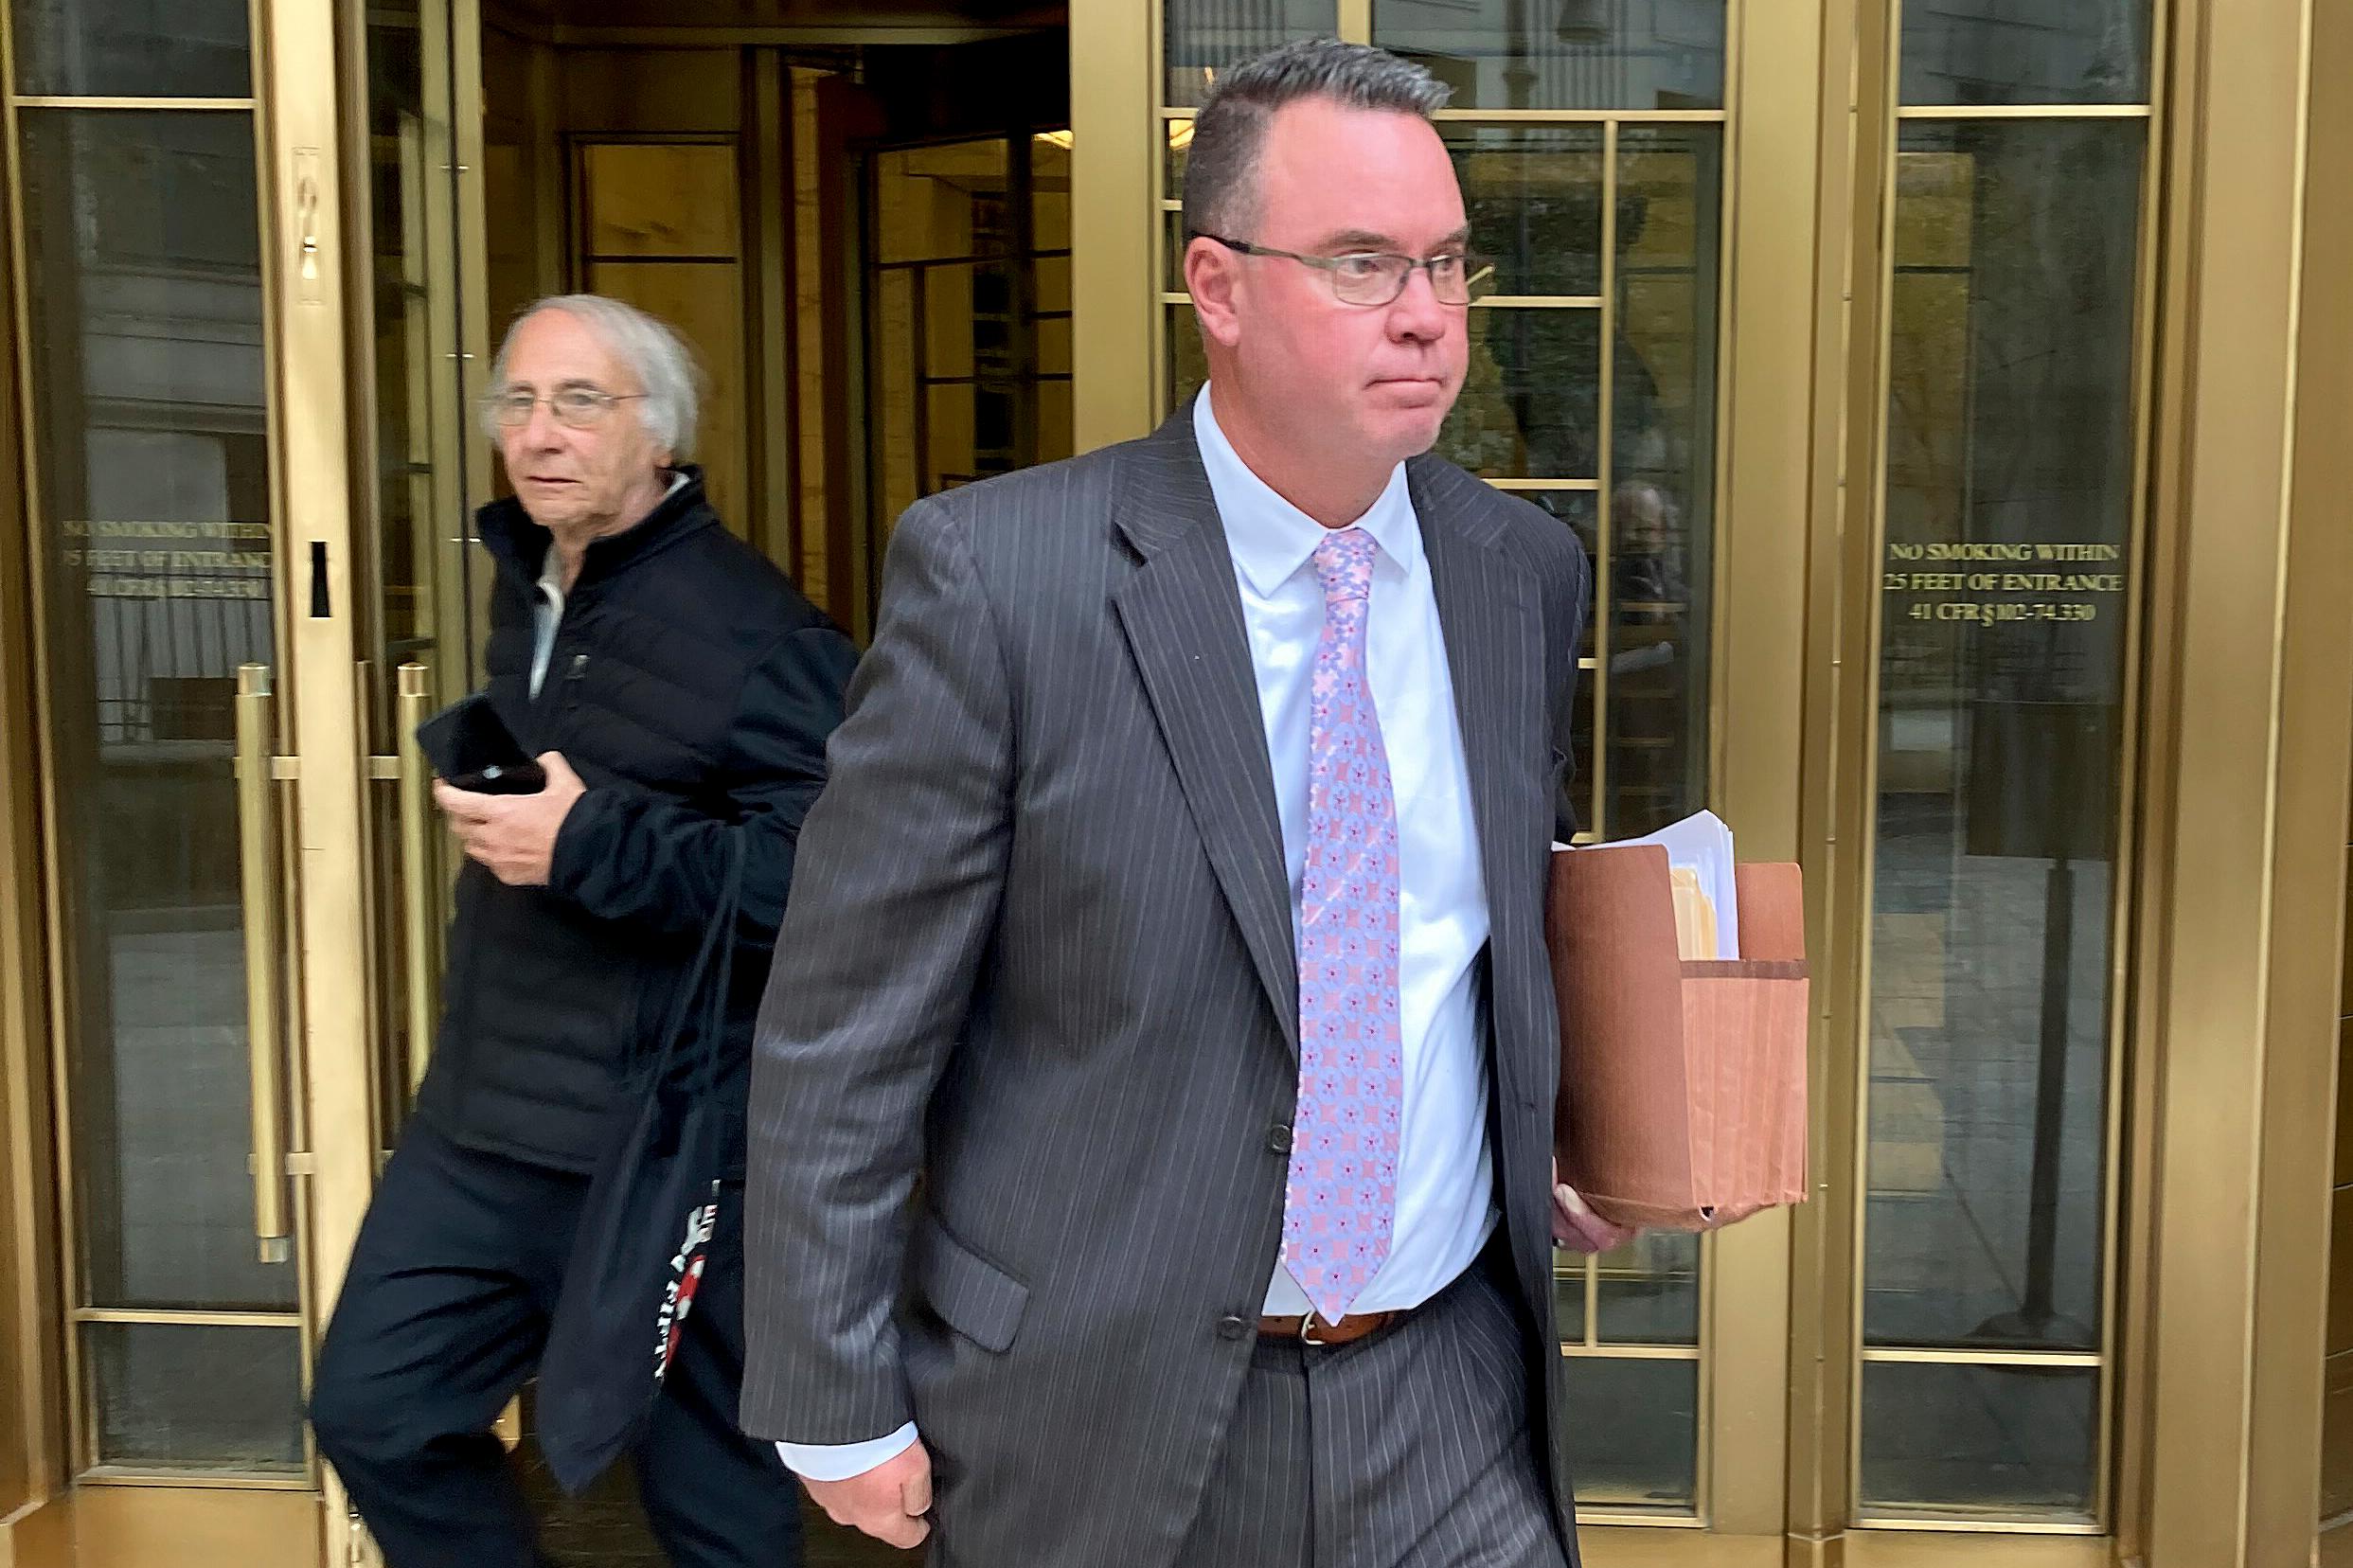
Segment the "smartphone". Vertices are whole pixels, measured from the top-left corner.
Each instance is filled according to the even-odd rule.
[[[417,741],[437,775],[455,788],[470,792],[501,794],[539,793],[547,784],[544,769],[526,754],[496,712],[486,693],[476,692],[466,697],[418,725]]]

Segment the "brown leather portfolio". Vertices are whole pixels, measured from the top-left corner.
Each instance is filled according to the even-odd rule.
[[[1714,1228],[1806,1196],[1808,983],[1800,872],[1794,864],[1739,864],[1736,871],[1740,959],[1682,958],[1667,854],[1655,845],[1554,851],[1547,911],[1547,937],[1558,995],[1562,1067],[1554,1141],[1561,1176],[1604,1218],[1621,1224],[1685,1231]]]

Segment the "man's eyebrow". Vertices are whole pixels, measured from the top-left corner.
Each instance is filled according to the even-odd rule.
[[[1323,253],[1385,252],[1402,254],[1402,248],[1394,236],[1364,229],[1345,229],[1328,236],[1317,248]],[[1466,224],[1436,241],[1432,248],[1433,254],[1459,248],[1470,241],[1471,227]]]

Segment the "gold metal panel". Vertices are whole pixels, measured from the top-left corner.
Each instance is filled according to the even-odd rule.
[[[1791,391],[1809,384],[1813,370],[1820,194],[1814,168],[1824,92],[1822,0],[1771,7],[1737,0],[1729,16],[1724,297],[1719,315],[1725,331],[1717,538],[1714,652],[1708,723],[1714,801],[1751,859],[1801,858],[1807,669],[1806,623],[1811,401]],[[1708,1273],[1710,1422],[1702,1439],[1710,1480],[1710,1516],[1718,1531],[1778,1540],[1787,1517],[1792,1214],[1775,1209],[1718,1234]]]
[[[2106,1541],[2083,1537],[2012,1535],[1994,1541],[1955,1537],[1948,1534],[1876,1531],[1847,1536],[1845,1541],[1845,1568],[1969,1568],[1974,1564],[1998,1564],[2000,1568],[2107,1568],[2112,1559]]]
[[[299,896],[290,912],[290,945],[299,953],[301,987],[292,1008],[300,1043],[301,1126],[337,1132],[318,1140],[313,1171],[297,1196],[307,1223],[305,1310],[316,1325],[332,1300],[374,1179],[374,1154],[373,1119],[362,812],[364,737],[350,676],[359,657],[348,444],[343,165],[333,154],[339,132],[335,16],[330,7],[257,6],[255,65],[262,161],[264,315],[272,375],[274,534],[281,543],[281,564],[312,613],[287,616],[280,686],[303,775],[291,822]],[[279,1521],[250,1560],[276,1561],[299,1541],[317,1548],[317,1502],[300,1498],[306,1530]]]
[[[2155,1567],[2308,1562],[2316,1504],[2323,1215],[2330,1147],[2337,943],[2308,940],[2342,918],[2341,855],[2313,856],[2313,843],[2341,843],[2347,761],[2344,597],[2353,586],[2353,557],[2318,517],[2296,448],[2299,266],[2313,8],[2300,0],[2234,0],[2184,8],[2185,46],[2173,67],[2184,222],[2167,322],[2184,373],[2164,389],[2178,446],[2160,466],[2159,508],[2181,530],[2169,587],[2178,656],[2165,711],[2173,792],[2152,838],[2171,867],[2164,904],[2149,910],[2149,958],[2162,961],[2148,1042],[2159,1070],[2156,1275],[2147,1324],[2153,1345],[2145,1546]]]
[[[1126,0],[1071,0],[1069,31],[1072,187],[1073,436],[1075,450],[1083,452],[1150,432],[1160,381],[1153,365],[1157,179],[1160,157],[1159,122],[1144,109],[1156,101],[1160,6]]]
[[[239,1568],[323,1568],[327,1560],[321,1506],[315,1494],[300,1491],[162,1487],[92,1487],[76,1491],[68,1505],[74,1562],[86,1568],[162,1568],[166,1565],[235,1565]]]
[[[1856,1325],[1849,1305],[1856,1191],[1844,1159],[1857,1142],[1861,1003],[1869,981],[1857,911],[1867,906],[1872,704],[1870,625],[1846,607],[1866,602],[1879,576],[1869,549],[1845,547],[1846,537],[1868,534],[1872,517],[1866,497],[1883,404],[1878,367],[1883,356],[1880,294],[1855,281],[1877,276],[1884,235],[1874,216],[1892,133],[1883,60],[1888,18],[1881,5],[1823,0],[1813,205],[1822,236],[1811,279],[1813,390],[1809,410],[1806,599],[1805,762],[1800,776],[1809,946],[1815,956],[1814,1030],[1810,1048],[1812,1201],[1791,1212],[1787,1509],[1791,1564],[1828,1568],[1844,1560],[1850,1467],[1847,1441]]]
[[[2353,538],[2344,526],[2344,498],[2353,478],[2344,417],[2353,391],[2353,232],[2344,195],[2353,185],[2353,22],[2343,6],[2304,1],[2300,15],[2281,18],[2282,55],[2300,23],[2302,143],[2281,161],[2300,166],[2299,214],[2285,241],[2297,249],[2288,393],[2291,432],[2279,698],[2275,848],[2264,1114],[2258,1134],[2263,1167],[2254,1231],[2257,1262],[2248,1466],[2250,1565],[2307,1561],[2320,1507],[2324,1387],[2313,1341],[2322,1323],[2338,1329],[2328,1261],[2335,1255],[2327,1185],[2333,1177],[2342,949],[2346,910],[2343,817],[2353,770],[2353,631],[2344,608],[2353,597]]]
[[[740,244],[740,192],[734,146],[721,143],[590,142],[581,146],[584,250],[593,257],[640,259],[666,257],[738,257]]]
[[[1579,1547],[1586,1568],[1781,1568],[1780,1541],[1778,1536],[1760,1538],[1712,1534],[1691,1529],[1665,1529],[1652,1525],[1609,1527],[1586,1525],[1578,1529]]]

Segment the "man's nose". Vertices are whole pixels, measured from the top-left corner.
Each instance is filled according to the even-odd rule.
[[[562,446],[563,427],[554,415],[547,400],[540,400],[533,403],[520,434],[524,445],[530,449],[544,451]]]
[[[1394,337],[1430,342],[1443,335],[1453,315],[1463,308],[1444,305],[1437,297],[1429,268],[1419,266],[1407,276],[1403,290],[1389,308],[1387,327]]]

